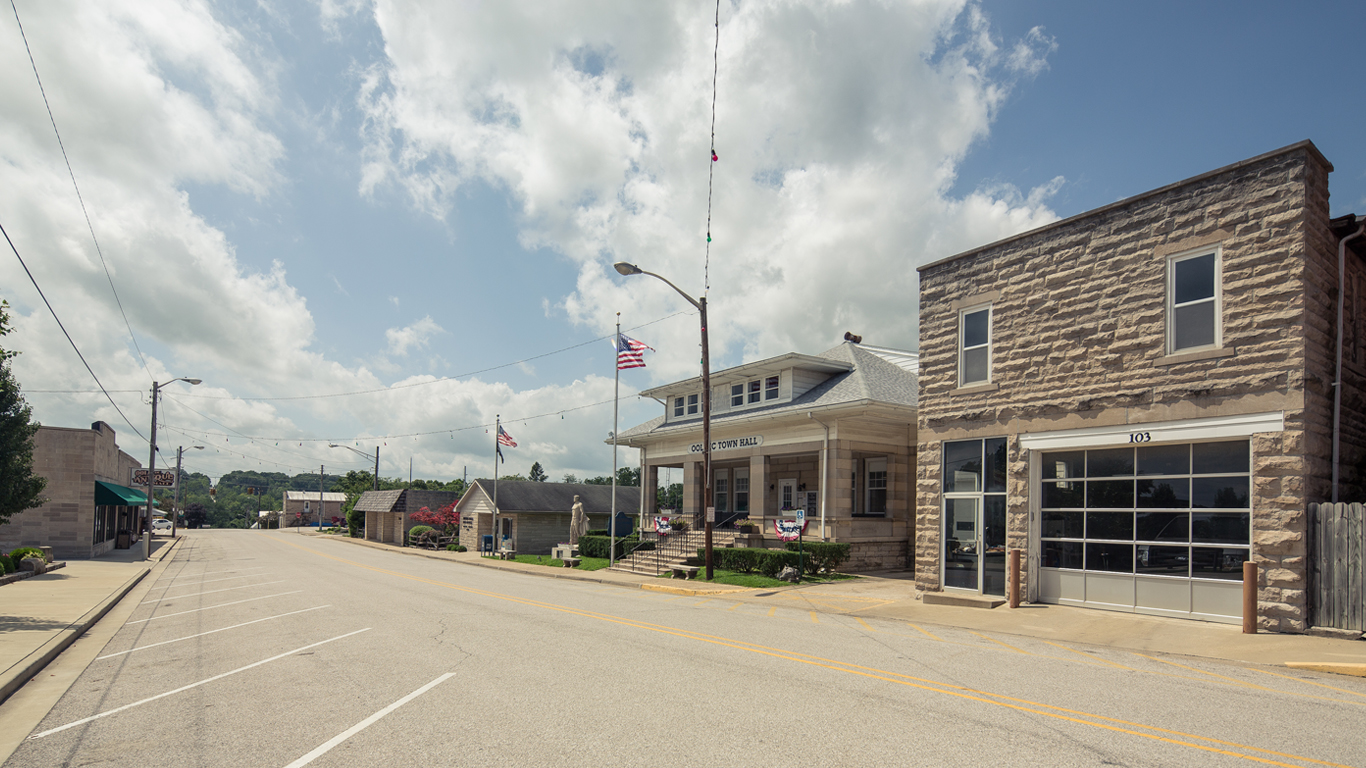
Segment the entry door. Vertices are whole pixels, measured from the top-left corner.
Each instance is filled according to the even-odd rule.
[[[1004,496],[987,495],[967,498],[947,498],[945,514],[944,586],[977,591],[987,595],[1004,596],[1006,585],[1006,513]]]
[[[779,488],[778,505],[781,515],[781,510],[795,510],[800,504],[796,488],[797,483],[795,478],[779,479]]]

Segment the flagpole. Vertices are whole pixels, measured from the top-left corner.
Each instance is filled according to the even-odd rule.
[[[501,431],[500,415],[496,415],[496,421],[494,435],[495,448],[494,465],[494,488],[492,522],[493,528],[491,537],[494,552],[498,552],[501,543],[498,539],[497,521],[498,509],[498,468],[500,451],[498,442]]]
[[[619,429],[618,422],[621,339],[620,328],[620,312],[617,312],[616,332],[614,338],[614,347],[618,351],[614,358],[614,424],[612,433],[613,457],[611,514],[609,521],[609,568],[614,565],[615,547],[615,530],[617,487],[617,467],[618,451],[617,434]]]

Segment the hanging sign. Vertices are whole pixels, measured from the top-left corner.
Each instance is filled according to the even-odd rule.
[[[783,541],[793,541],[798,539],[805,530],[806,524],[804,517],[801,521],[790,519],[777,519],[773,522],[776,535]]]
[[[175,483],[175,475],[174,471],[164,470],[156,470],[154,477],[154,487],[174,487]],[[145,487],[147,483],[148,470],[144,468],[130,468],[130,486],[140,486]]]
[[[655,517],[655,531],[661,536],[666,536],[672,532],[672,528],[669,517]]]

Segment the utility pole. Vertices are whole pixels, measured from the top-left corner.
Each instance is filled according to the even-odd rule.
[[[180,486],[182,466],[183,446],[177,448],[177,459],[174,492],[174,500],[172,514],[172,538],[176,535],[179,513]]]
[[[324,485],[324,466],[320,464],[319,487],[319,494],[320,492],[318,511],[318,527],[320,533],[322,526],[322,519],[324,507],[323,501]]]

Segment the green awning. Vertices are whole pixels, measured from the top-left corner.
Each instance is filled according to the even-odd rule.
[[[147,502],[146,495],[139,491],[120,485],[95,480],[95,506],[145,506]]]

